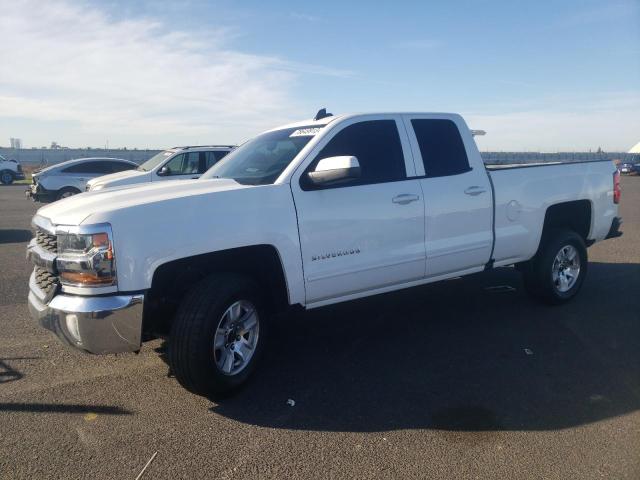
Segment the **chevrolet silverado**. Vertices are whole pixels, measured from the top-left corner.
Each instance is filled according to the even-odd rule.
[[[231,152],[198,180],[145,184],[84,193],[41,208],[33,219],[35,235],[26,253],[35,267],[30,279],[29,307],[33,317],[68,345],[96,354],[138,351],[143,341],[158,337],[169,338],[169,360],[176,378],[187,390],[206,395],[231,390],[245,382],[257,363],[276,311],[296,305],[309,309],[514,264],[523,273],[526,289],[536,298],[550,304],[563,304],[577,295],[588,271],[587,247],[598,241],[621,235],[618,205],[620,198],[619,174],[611,161],[549,164],[485,166],[466,122],[459,115],[438,113],[393,113],[332,116],[321,110],[314,119],[283,126],[258,135]]]

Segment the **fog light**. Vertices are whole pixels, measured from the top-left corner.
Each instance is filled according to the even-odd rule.
[[[78,322],[78,318],[76,314],[71,314],[66,314],[66,322],[67,330],[71,335],[75,341],[79,344],[81,343],[81,339],[79,329]]]

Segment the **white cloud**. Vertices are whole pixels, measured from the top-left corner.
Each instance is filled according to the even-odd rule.
[[[590,149],[595,150],[600,147],[606,151],[628,151],[640,138],[640,94],[633,92],[621,92],[613,94],[602,94],[589,97],[565,96],[561,107],[554,105],[553,99],[540,100],[537,107],[487,115],[480,113],[467,113],[466,118],[470,128],[487,130],[487,136],[476,138],[479,148],[484,151],[500,150],[505,151],[584,151]]]
[[[299,74],[308,73],[339,76],[350,75],[348,72],[317,66],[292,63],[276,57],[245,54],[226,47],[219,35],[177,31],[170,26],[149,18],[115,20],[100,10],[69,1],[52,2],[24,1],[2,2],[0,21],[2,44],[0,51],[0,118],[25,118],[41,124],[49,122],[69,122],[69,138],[57,138],[60,142],[82,145],[107,137],[115,144],[134,146],[153,144],[160,146],[193,140],[225,142],[238,141],[257,131],[296,117],[296,105],[289,93]],[[32,133],[31,144],[44,143],[52,139]]]

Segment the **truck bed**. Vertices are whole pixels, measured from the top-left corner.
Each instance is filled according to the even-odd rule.
[[[607,160],[599,161],[536,163],[485,165],[493,185],[495,207],[495,244],[494,257],[496,265],[505,265],[525,260],[534,255],[539,244],[546,211],[549,206],[563,202],[586,201],[590,203],[591,219],[588,239],[601,240],[605,238],[617,211],[611,199],[613,192],[613,175],[616,170],[612,162]]]

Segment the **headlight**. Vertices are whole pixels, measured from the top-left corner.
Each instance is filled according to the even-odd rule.
[[[116,285],[116,279],[115,260],[110,225],[104,224],[90,227],[91,233],[84,233],[66,232],[58,230],[57,235],[58,256],[56,264],[60,277],[62,285],[95,287]]]
[[[100,190],[104,188],[104,184],[96,184],[92,185],[87,185],[87,190],[90,191],[95,191]]]

